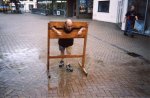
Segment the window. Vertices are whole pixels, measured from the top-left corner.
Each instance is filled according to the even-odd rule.
[[[24,5],[22,4],[19,5],[20,8],[24,8]]]
[[[87,0],[80,0],[80,3],[79,12],[84,14],[87,13]]]
[[[98,1],[98,12],[104,12],[109,13],[109,9],[110,1]]]
[[[61,9],[65,10],[66,9],[67,1],[65,0],[55,0],[53,4],[54,9]]]

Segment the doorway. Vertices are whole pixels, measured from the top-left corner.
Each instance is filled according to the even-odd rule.
[[[77,1],[78,0],[67,0],[67,16],[69,17],[73,17],[77,15],[76,13],[77,9],[76,11],[77,6],[76,8],[77,3],[76,5]]]
[[[77,3],[76,0],[72,0],[74,1],[73,6],[73,17],[76,17],[76,11],[77,13],[76,4]]]

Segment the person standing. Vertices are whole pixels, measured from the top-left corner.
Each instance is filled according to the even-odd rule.
[[[135,20],[138,20],[137,13],[135,11],[135,7],[136,6],[132,5],[129,11],[126,13],[124,22],[126,22],[126,27],[125,28],[124,35],[134,37],[132,30],[133,30],[134,26]]]
[[[58,41],[59,49],[62,56],[65,54],[65,49],[66,51],[66,52],[67,55],[71,55],[72,51],[72,46],[74,42],[74,39],[72,38],[60,38]],[[71,19],[67,19],[65,22],[63,29],[63,31],[67,34],[69,34],[75,29],[77,28],[73,28],[73,23]],[[70,62],[68,61],[66,66],[66,70],[70,72],[74,71],[73,70],[73,67],[72,69]],[[62,34],[62,32],[61,32],[54,27],[50,28],[56,33],[57,33],[57,35],[61,36]],[[61,60],[59,64],[59,66],[60,68],[64,66],[64,58],[61,58]],[[83,30],[85,30],[85,28],[84,27],[80,27],[80,29],[77,34],[80,35],[82,34]]]

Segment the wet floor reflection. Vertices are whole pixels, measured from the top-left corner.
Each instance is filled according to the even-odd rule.
[[[150,90],[149,85],[150,81],[148,77],[150,74],[148,65],[150,65],[141,59],[136,58],[132,59],[128,62],[112,66],[107,64],[101,60],[97,58],[92,58],[93,53],[88,52],[86,59],[87,70],[90,73],[87,78],[82,72],[77,62],[81,59],[71,59],[70,61],[72,62],[74,71],[73,73],[67,72],[65,67],[61,68],[58,67],[58,63],[60,59],[51,60],[50,64],[50,68],[49,72],[51,76],[50,80],[47,75],[45,59],[47,59],[45,55],[42,56],[40,55],[46,52],[37,49],[37,48],[30,49],[26,48],[27,49],[20,49],[13,53],[4,53],[0,55],[0,94],[1,98],[12,96],[15,96],[29,98],[58,97],[72,97],[76,96],[85,95],[90,96],[96,94],[96,96],[126,96],[126,93],[123,92],[126,91],[129,96],[135,96],[139,95],[144,96],[150,96],[149,92]]]
[[[128,62],[122,64],[117,67],[113,67],[109,65],[107,65],[101,60],[91,58],[91,55],[88,54],[86,59],[87,61],[87,68],[90,73],[87,78],[83,73],[77,63],[74,63],[79,61],[79,59],[72,60],[74,71],[73,73],[67,72],[65,68],[60,68],[58,67],[58,63],[59,59],[53,60],[50,63],[50,69],[49,74],[50,72],[51,77],[49,80],[47,76],[46,65],[40,57],[40,52],[42,52],[35,48],[31,49],[15,50],[19,52],[13,53],[4,53],[0,55],[0,95],[2,98],[6,96],[17,96],[31,98],[54,97],[62,97],[66,96],[71,97],[82,95],[94,94],[94,93],[101,96],[107,96],[103,90],[101,89],[112,91],[110,92],[114,95],[125,96],[124,90],[125,91],[135,93],[135,92],[143,96],[149,96],[149,79],[147,78],[149,75],[149,69],[147,69],[148,63],[145,63],[145,61],[138,59],[133,59],[132,61]],[[120,90],[119,93],[114,90]],[[133,94],[129,93],[127,94],[130,96]],[[93,65],[95,66],[90,66]],[[127,78],[122,78],[125,77]]]
[[[4,53],[0,55],[0,95],[1,97],[6,96],[23,96],[27,97],[34,96],[53,96],[57,94],[60,96],[72,96],[73,90],[79,80],[77,79],[82,77],[82,73],[78,65],[76,64],[74,64],[74,72],[72,73],[68,73],[65,68],[65,67],[61,69],[57,66],[59,60],[55,60],[51,62],[50,67],[50,71],[51,77],[52,78],[48,79],[47,78],[46,64],[40,58],[41,55],[39,50],[35,48],[31,49],[25,48],[27,49],[23,49],[15,50],[17,52],[11,53]],[[44,95],[42,94],[45,93]]]
[[[40,61],[39,58],[39,53],[38,49],[19,49],[21,50],[16,50],[16,53],[5,53],[1,54],[0,69],[0,93],[1,95],[5,95],[16,94],[18,90],[19,91],[23,91],[27,90],[27,91],[32,88],[33,89],[40,86],[45,82],[46,82],[45,65],[45,64]],[[14,93],[12,92],[17,91]]]

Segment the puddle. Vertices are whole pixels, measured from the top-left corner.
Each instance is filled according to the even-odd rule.
[[[133,52],[127,52],[127,54],[133,57],[142,57],[142,56]]]

